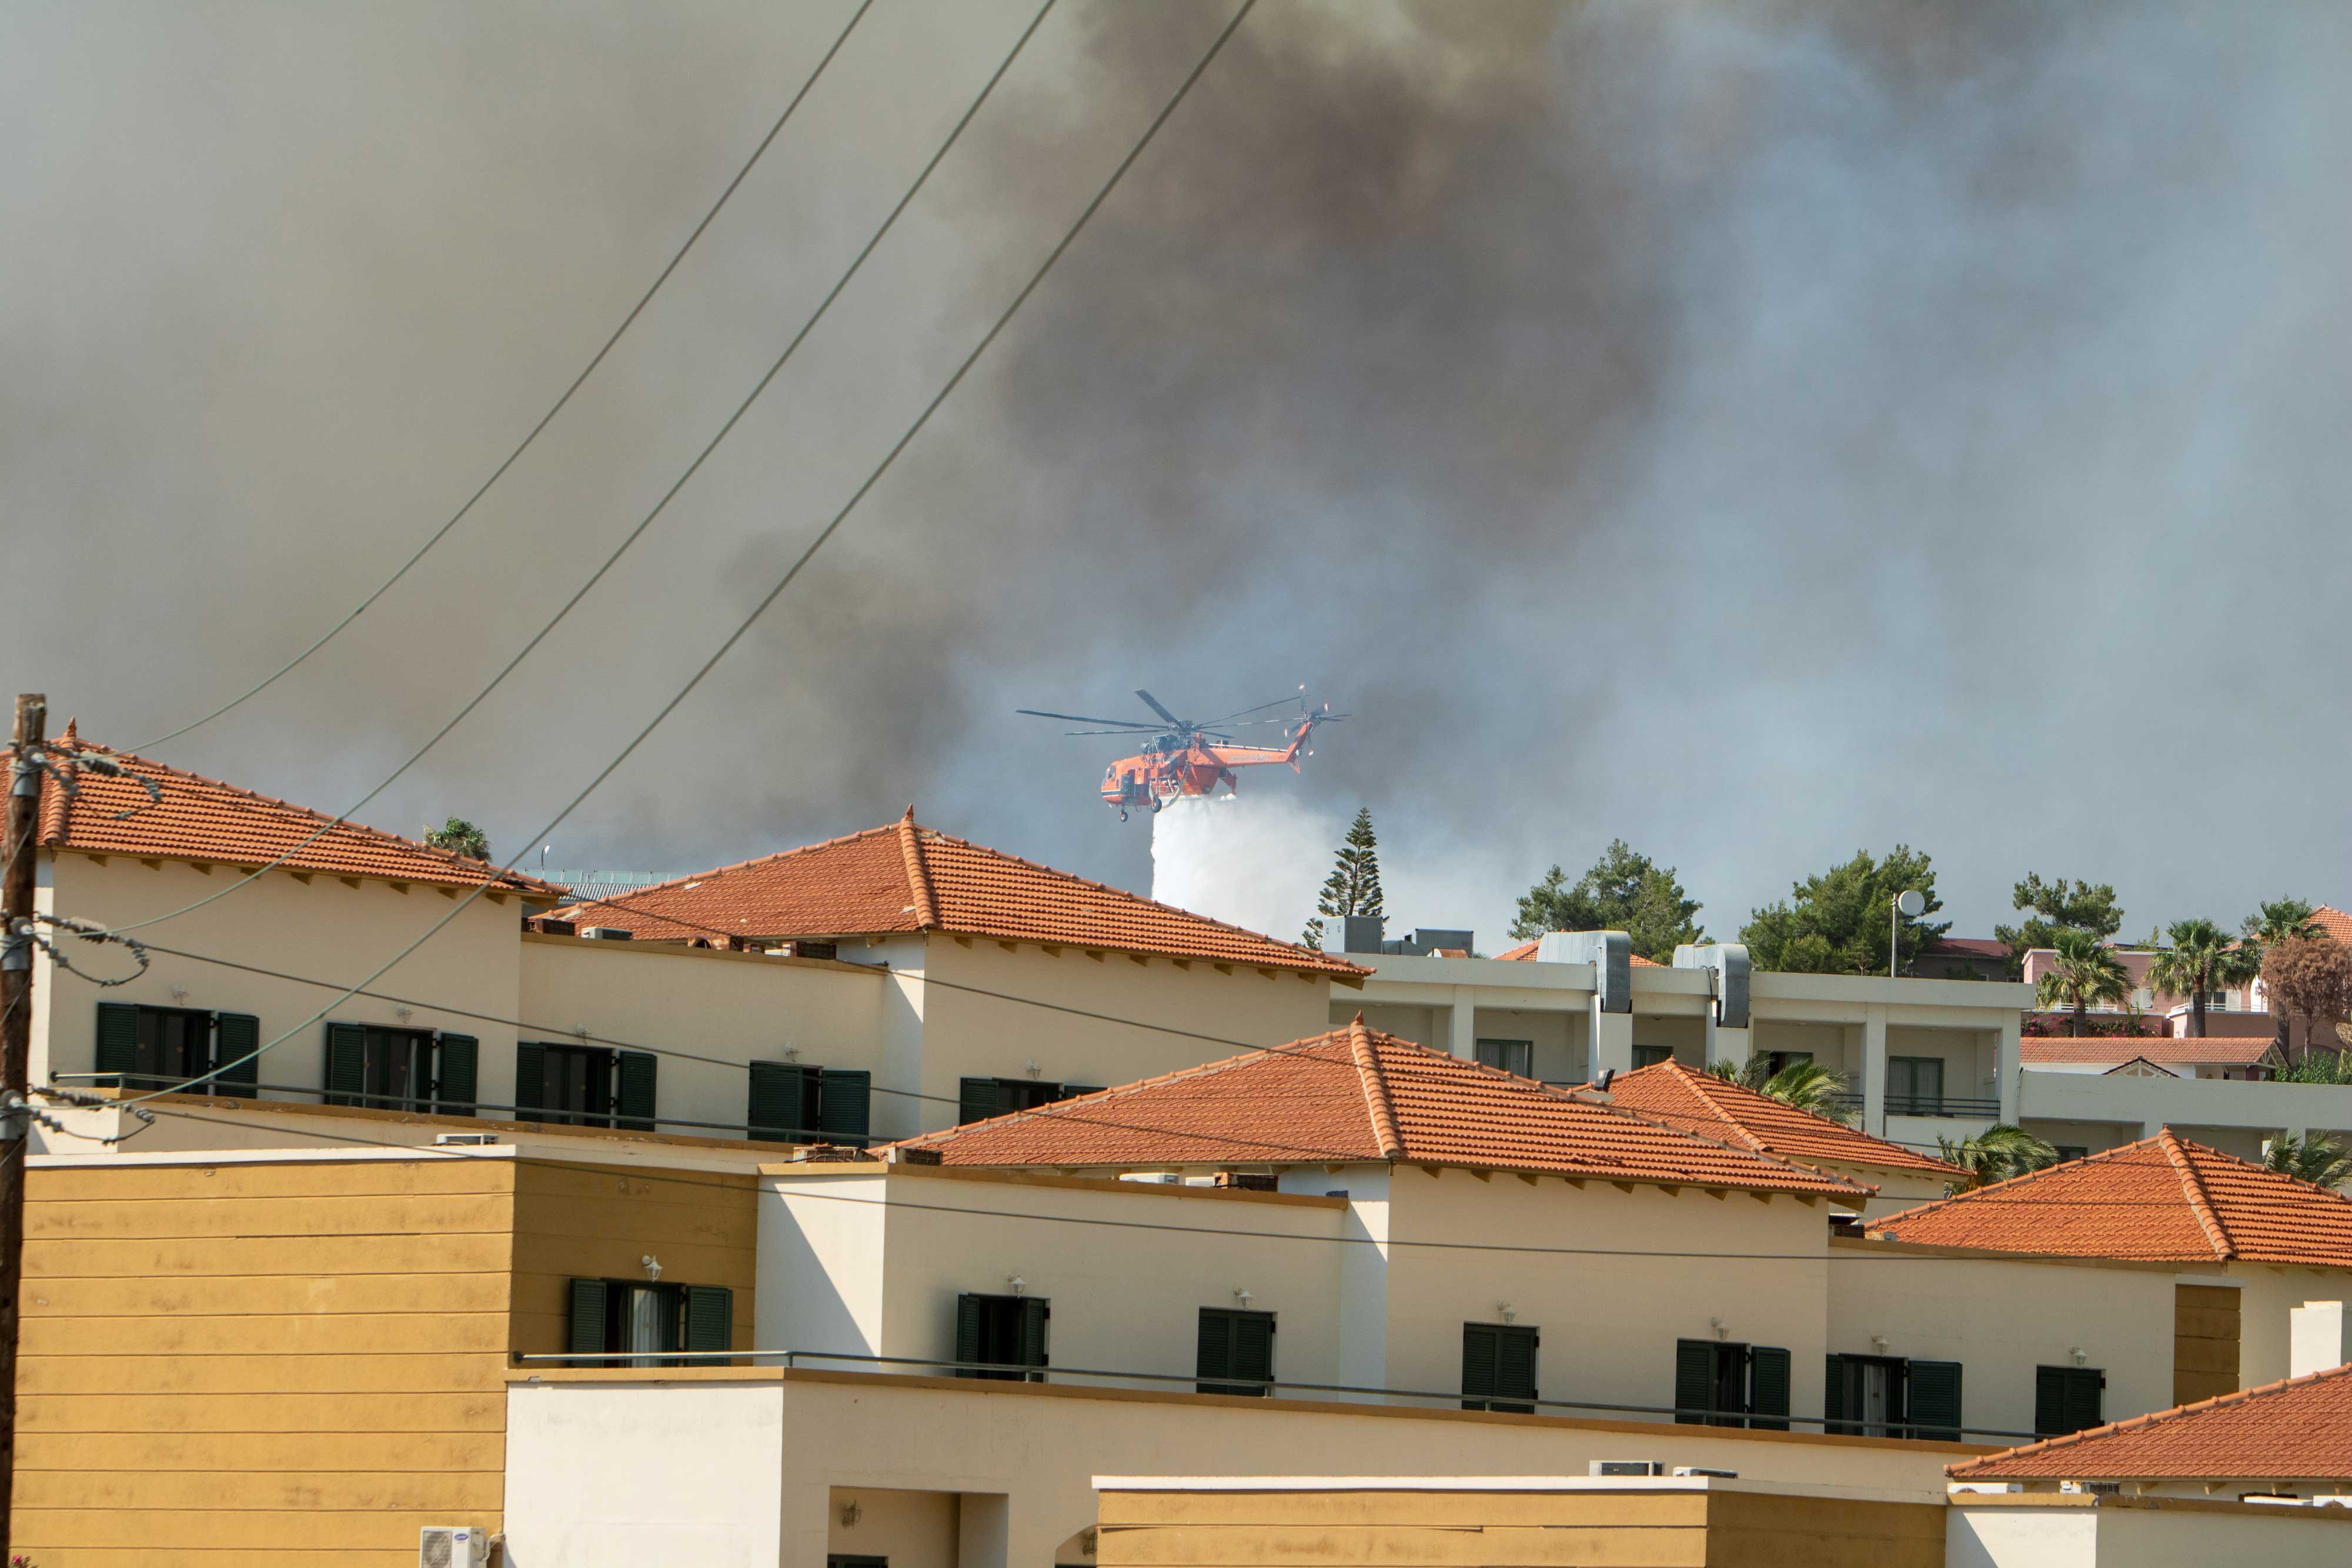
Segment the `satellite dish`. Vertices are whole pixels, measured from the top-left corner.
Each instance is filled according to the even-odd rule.
[[[1906,890],[1897,896],[1896,908],[1902,915],[1907,918],[1916,918],[1926,910],[1926,899],[1917,890]]]

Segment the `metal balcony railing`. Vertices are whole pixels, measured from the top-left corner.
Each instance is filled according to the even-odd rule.
[[[1954,1097],[1947,1095],[1887,1095],[1885,1107],[1885,1114],[1970,1119],[1997,1119],[2000,1113],[1999,1100]],[[1860,1111],[1865,1103],[1864,1094],[1848,1091],[1832,1096],[1833,1103],[1845,1109]]]
[[[1113,1386],[1124,1384],[1182,1385],[1203,1395],[1244,1386],[1272,1398],[1283,1393],[1340,1396],[1365,1402],[1456,1410],[1465,1407],[1464,1394],[1353,1385],[1118,1371],[841,1353],[755,1350],[722,1352],[559,1354],[510,1353],[511,1364],[582,1369],[710,1366],[765,1363],[788,1367],[841,1364],[883,1371],[902,1366],[970,1376]],[[1771,1415],[1545,1398],[1516,1399],[1473,1396],[1470,1404],[1507,1406],[1518,1413],[1554,1411],[1664,1417],[1685,1424],[1775,1430],[1811,1427],[1838,1434],[1939,1441],[1981,1438],[2033,1441],[2036,1434],[1995,1429],[1928,1427],[1915,1424],[1864,1423],[1815,1416]]]

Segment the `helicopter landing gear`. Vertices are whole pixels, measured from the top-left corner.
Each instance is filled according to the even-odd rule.
[[[1122,807],[1119,810],[1120,819],[1123,823],[1129,820],[1129,814],[1126,808]]]

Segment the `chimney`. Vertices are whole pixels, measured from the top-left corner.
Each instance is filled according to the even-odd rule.
[[[2344,1301],[2307,1301],[2291,1311],[2290,1376],[2297,1377],[2343,1365],[2352,1361],[2352,1317],[2347,1317]]]

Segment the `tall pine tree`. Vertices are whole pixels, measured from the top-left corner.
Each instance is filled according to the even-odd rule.
[[[1360,808],[1341,847],[1337,851],[1335,868],[1323,885],[1318,903],[1318,917],[1307,922],[1302,938],[1306,946],[1319,947],[1323,939],[1324,917],[1378,916],[1384,915],[1375,833],[1369,807]]]

